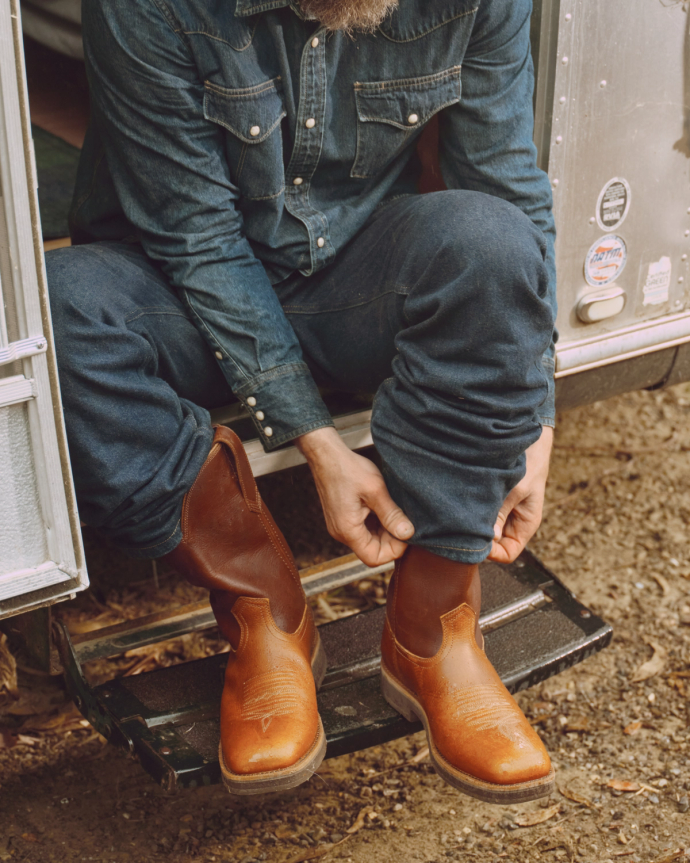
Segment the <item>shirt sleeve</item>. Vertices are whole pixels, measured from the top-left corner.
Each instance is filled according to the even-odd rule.
[[[537,167],[537,152],[533,140],[533,103],[534,75],[529,36],[531,9],[531,0],[481,0],[462,70],[462,97],[459,104],[443,112],[440,118],[440,161],[443,177],[448,187],[479,191],[500,197],[518,206],[544,234],[547,247],[546,263],[549,279],[547,298],[556,314],[555,226],[553,217],[551,187],[547,175]],[[540,419],[543,424],[553,426],[555,421],[555,390],[554,379],[556,330],[542,360],[549,380],[548,396],[540,411]]]
[[[183,41],[153,1],[85,0],[82,13],[86,61],[92,100],[92,117],[104,144],[108,165],[120,203],[149,257],[160,262],[164,272],[187,305],[192,318],[217,359],[232,390],[250,412],[265,448],[270,450],[303,433],[333,424],[303,357],[298,340],[281,307],[261,262],[256,258],[244,232],[243,219],[235,205],[240,193],[230,178],[221,128],[203,117],[203,83]]]

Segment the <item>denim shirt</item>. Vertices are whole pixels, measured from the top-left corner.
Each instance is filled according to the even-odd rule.
[[[531,0],[404,0],[372,35],[331,33],[301,15],[296,0],[83,0],[83,34],[92,101],[92,123],[84,146],[71,218],[74,242],[134,238],[163,268],[216,357],[231,388],[252,415],[266,450],[306,432],[332,423],[272,286],[298,270],[307,277],[329,265],[379,205],[397,196],[415,193],[421,167],[415,149],[422,130],[433,116],[439,114],[441,171],[448,188],[482,191],[509,200],[526,213],[547,237],[551,300],[555,308],[554,224],[549,180],[536,166],[532,113],[533,71],[529,41]],[[553,386],[540,419],[553,423]],[[254,416],[259,407],[270,418],[271,436]],[[553,344],[543,359],[553,380]]]

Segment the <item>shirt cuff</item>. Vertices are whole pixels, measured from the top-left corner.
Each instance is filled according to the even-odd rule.
[[[265,450],[271,451],[294,438],[318,428],[333,426],[333,421],[323,401],[307,365],[302,362],[276,367],[255,377],[234,392],[246,407],[256,427]]]
[[[548,384],[548,392],[545,400],[539,409],[538,416],[540,423],[544,426],[555,427],[555,381],[554,377],[555,365],[554,360],[549,356],[543,356],[542,361]]]

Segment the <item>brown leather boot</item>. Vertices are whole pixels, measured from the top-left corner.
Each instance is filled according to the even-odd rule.
[[[382,643],[382,691],[387,701],[409,721],[422,720],[427,733],[431,760],[438,773],[450,784],[469,795],[492,803],[511,804],[549,795],[555,787],[554,773],[546,749],[485,655],[477,623],[481,604],[478,566],[455,563],[412,545],[398,562],[389,588],[386,623]]]
[[[221,739],[219,756],[224,784],[231,792],[244,795],[284,790],[308,780],[324,758],[326,741],[316,702],[316,689],[325,674],[326,660],[290,549],[259,495],[243,446],[236,434],[222,426],[216,428],[212,449],[184,500],[182,514],[183,541],[165,558],[192,583],[209,589],[212,607],[221,631],[231,644],[221,704]]]

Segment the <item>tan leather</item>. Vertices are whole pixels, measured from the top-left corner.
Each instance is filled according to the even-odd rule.
[[[549,776],[551,771],[550,759],[541,741],[502,682],[476,639],[476,628],[479,609],[464,601],[435,619],[426,615],[438,605],[429,601],[429,595],[453,596],[453,589],[439,585],[439,573],[445,578],[452,577],[452,562],[434,566],[434,555],[410,547],[403,560],[398,562],[391,585],[388,613],[382,641],[382,664],[385,674],[395,685],[401,704],[425,722],[431,745],[447,774],[455,772],[493,785],[508,786],[533,782]],[[433,634],[426,639],[418,633],[416,637],[423,644],[435,643],[437,626],[441,628],[441,644],[432,656],[419,656],[402,643],[398,635],[398,621],[412,619],[416,613],[417,630],[429,629]],[[479,588],[463,577],[464,590],[476,601]],[[421,559],[426,563],[426,570],[419,566]],[[408,568],[408,556],[413,557]]]
[[[295,634],[287,635],[274,624],[267,599],[241,598],[236,601],[234,612],[241,629],[240,648],[227,664],[221,708],[221,742],[226,767],[234,774],[253,774],[284,769],[300,760],[314,744],[319,728],[311,663],[313,635],[311,613],[305,608],[302,622]]]
[[[211,590],[211,603],[220,628],[231,644],[221,704],[221,745],[224,767],[233,774],[253,775],[286,771],[306,755],[322,737],[316,702],[316,688],[312,670],[319,647],[318,636],[291,552],[261,498],[240,440],[231,430],[221,426],[216,428],[213,446],[195,482],[184,499],[181,522],[183,541],[165,558],[192,583]]]

